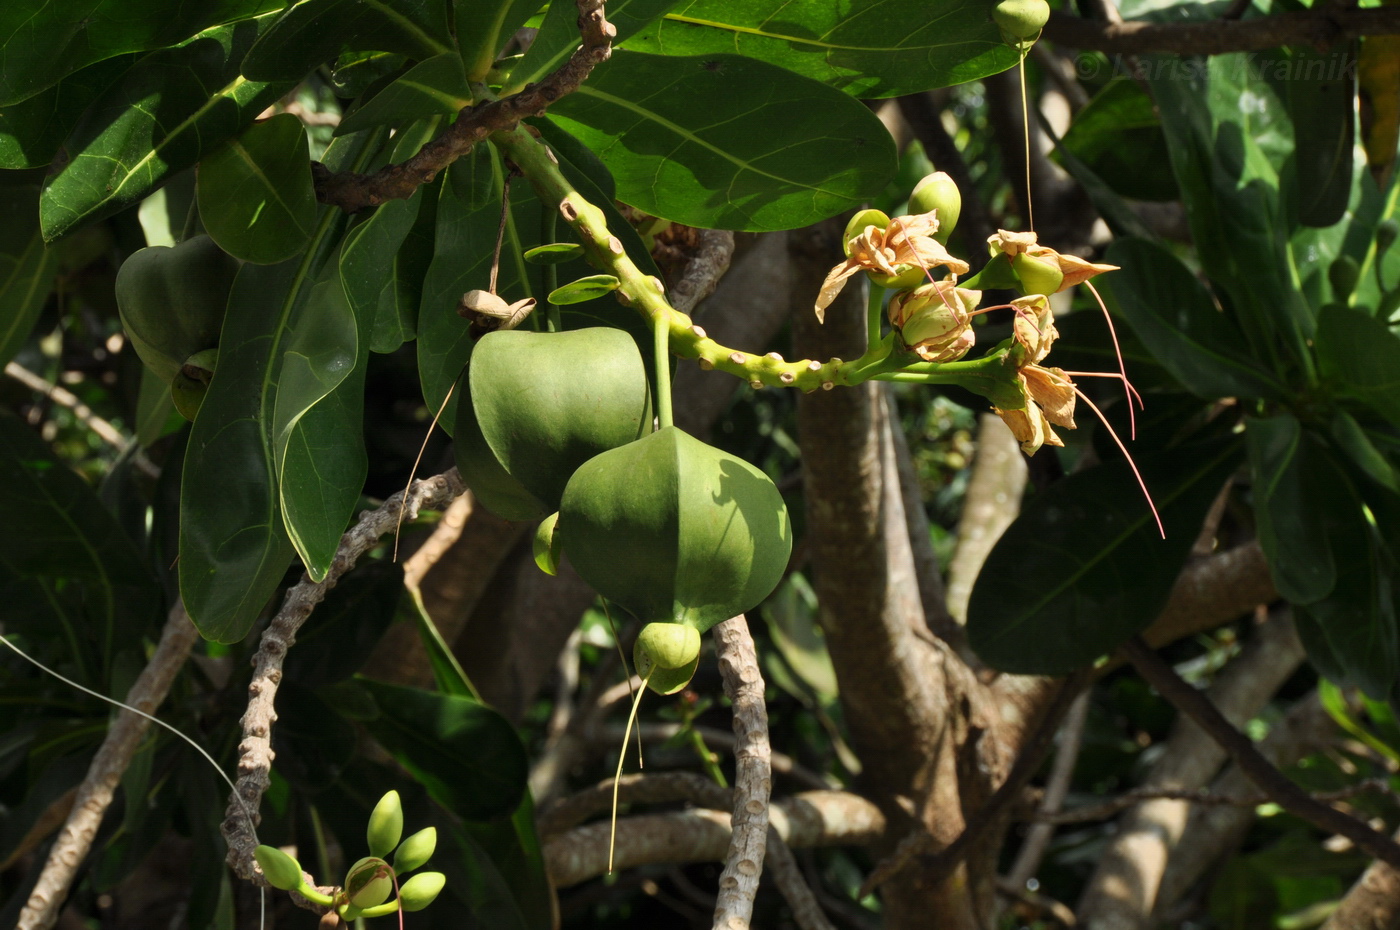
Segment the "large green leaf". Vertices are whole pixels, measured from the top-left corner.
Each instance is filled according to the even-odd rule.
[[[364,104],[346,117],[334,131],[338,135],[382,125],[400,125],[409,121],[438,116],[455,116],[460,110],[473,103],[460,56],[449,52],[420,63],[395,80]]]
[[[317,215],[306,132],[298,117],[284,113],[250,126],[245,132],[201,161],[198,174],[198,201],[200,217],[209,235],[228,253],[249,263],[273,264],[293,257],[308,243]]]
[[[897,96],[975,80],[1015,66],[1018,54],[1004,43],[991,16],[993,0],[850,0],[844,3],[791,3],[786,0],[690,0],[629,41],[628,48],[677,56],[735,53],[774,64],[864,98]]]
[[[1337,392],[1360,400],[1394,425],[1400,425],[1400,340],[1385,323],[1362,311],[1346,307],[1328,306],[1319,316],[1316,346],[1321,371]]]
[[[989,665],[1006,672],[1061,675],[1090,664],[1148,626],[1165,603],[1199,531],[1202,520],[1240,458],[1238,443],[1192,451],[1163,452],[1141,457],[1137,463],[1165,524],[1166,538],[1162,540],[1133,475],[1123,460],[1090,468],[1062,480],[1030,500],[993,549],[979,575],[969,603],[968,629],[971,645]]]
[[[142,555],[84,481],[59,461],[32,429],[8,412],[0,413],[0,504],[13,543],[0,548],[0,595],[6,608],[7,623],[39,624],[38,630],[61,629],[67,645],[63,660],[86,683],[104,690],[114,652],[128,648],[136,637],[157,627],[162,618],[162,595]]]
[[[1127,197],[1157,201],[1177,199],[1177,187],[1168,162],[1159,156],[1165,143],[1153,103],[1136,81],[1125,77],[1112,79],[1077,114],[1061,141],[1063,149],[1077,157],[1116,192]],[[1063,157],[1057,149],[1057,161]]]
[[[474,81],[485,81],[498,56],[517,31],[541,7],[537,0],[452,0],[455,30],[462,60],[465,64],[468,76]]]
[[[138,56],[124,55],[91,65],[38,94],[19,103],[0,108],[0,169],[20,169],[48,165],[59,151],[64,141],[90,103],[131,67]]]
[[[1291,414],[1282,414],[1273,417],[1247,420],[1246,437],[1254,476],[1253,495],[1259,541],[1268,558],[1274,582],[1281,595],[1296,604],[1306,604],[1323,598],[1333,590],[1337,579],[1337,567],[1324,530],[1323,502],[1328,494],[1327,484],[1336,477],[1313,440]]]
[[[564,64],[581,44],[577,19],[577,7],[565,2],[551,3],[537,35],[520,61],[512,68],[505,92],[517,92],[527,84],[541,80]],[[613,0],[606,5],[607,20],[617,30],[612,44],[617,47],[681,0]]]
[[[381,715],[366,724],[371,733],[442,805],[466,820],[485,820],[515,811],[524,796],[528,765],[525,749],[513,727],[499,712],[469,697],[425,691],[359,678],[375,699]]]
[[[180,586],[189,612],[205,637],[228,643],[241,639],[277,586],[292,554],[294,539],[312,577],[322,577],[335,544],[358,499],[365,462],[358,411],[367,338],[339,323],[328,346],[298,332],[308,324],[321,332],[317,309],[345,318],[334,255],[345,219],[339,210],[324,207],[310,246],[298,258],[276,265],[244,265],[235,282],[221,337],[218,367],[190,436],[181,491]],[[379,137],[348,136],[336,141],[324,156],[332,170],[363,170],[375,155]],[[329,394],[318,372],[343,362],[353,367]],[[284,399],[280,382],[290,350],[294,372]],[[298,521],[290,537],[283,518]],[[293,424],[279,432],[274,424]]]
[[[248,80],[239,73],[241,59],[270,18],[210,30],[179,46],[146,55],[92,105],[63,144],[69,162],[46,184],[39,209],[45,237],[51,240],[136,203],[175,174],[193,164],[247,127],[267,106],[292,87],[290,83],[267,84]]]
[[[28,338],[53,284],[58,265],[57,250],[46,247],[39,229],[38,214],[38,188],[31,186],[0,186],[0,215],[8,219],[0,228],[0,367],[9,362]]]
[[[297,634],[297,648],[289,653],[284,664],[284,677],[308,687],[317,688],[347,679],[364,665],[395,616],[396,608],[404,592],[402,566],[387,560],[374,560],[359,565],[339,581]]]
[[[1134,332],[1181,384],[1200,396],[1211,398],[1226,396],[1273,397],[1284,395],[1285,389],[1250,359],[1243,336],[1230,317],[1219,310],[1200,281],[1172,254],[1157,244],[1143,239],[1125,238],[1113,241],[1104,259],[1122,268],[1100,279],[1100,286],[1107,305],[1128,320]]]
[[[0,106],[8,106],[35,95],[82,68],[127,53],[151,50],[173,45],[211,27],[255,16],[284,6],[284,0],[204,0],[198,3],[161,2],[147,3],[135,10],[130,3],[94,3],[89,0],[55,0],[39,4],[20,1],[0,4]]]
[[[451,41],[447,26],[445,3],[440,0],[301,0],[288,8],[248,53],[242,72],[254,81],[299,81],[309,72],[347,51],[359,52],[368,50],[402,53],[414,58],[429,58],[451,50]]]
[[[1327,228],[1342,219],[1352,193],[1355,140],[1356,52],[1354,43],[1347,43],[1343,47],[1324,51],[1303,47],[1291,49],[1289,79],[1285,82],[1287,108],[1295,130],[1294,170],[1298,221],[1307,226]]]
[[[450,876],[448,886],[468,903],[479,926],[502,930],[550,930],[555,924],[555,893],[548,881],[541,844],[535,828],[535,807],[528,793],[510,819],[498,818],[490,822],[469,822],[453,826],[443,834],[457,843],[459,855],[437,859],[437,865]]]
[[[596,152],[616,177],[619,199],[651,214],[692,226],[756,231],[797,228],[831,216],[880,193],[897,168],[893,142],[883,125],[864,105],[824,85],[772,65],[734,55],[679,58],[616,50],[609,61],[595,69],[588,82],[550,108],[550,117]],[[820,132],[813,132],[812,113],[821,113]]]

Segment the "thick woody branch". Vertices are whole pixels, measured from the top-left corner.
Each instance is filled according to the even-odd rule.
[[[1321,930],[1391,930],[1400,925],[1400,870],[1385,862],[1377,861],[1372,863],[1342,899],[1336,910],[1329,917]],[[1400,832],[1394,837],[1400,841]]]
[[[72,809],[53,845],[40,876],[19,916],[17,930],[46,930],[53,926],[77,872],[86,857],[122,777],[149,727],[149,720],[129,710],[122,710],[108,731],[74,799]],[[124,702],[150,715],[164,699],[199,635],[180,602],[170,612],[155,652],[127,694]]]
[[[312,165],[318,200],[352,212],[393,199],[405,199],[493,132],[514,129],[522,119],[542,113],[551,104],[576,89],[596,65],[608,59],[616,29],[605,19],[603,0],[578,0],[580,32],[584,42],[564,65],[540,82],[508,97],[463,109],[454,125],[402,164],[388,166],[369,176],[350,172],[334,174],[318,163]]]
[[[732,821],[732,838],[721,877],[713,924],[716,930],[744,930],[749,926],[764,860],[772,780],[768,726],[763,682],[753,641],[743,614],[717,624],[712,631],[725,693],[732,703],[736,767]]]
[[[1284,809],[1324,830],[1341,835],[1369,854],[1400,869],[1400,844],[1362,822],[1317,800],[1291,781],[1258,751],[1248,737],[1232,726],[1209,699],[1186,682],[1138,636],[1119,648],[1121,652],[1159,693],[1222,745],[1244,773],[1262,790]]]
[[[1187,23],[1160,24],[1136,21],[1113,24],[1095,22],[1054,10],[1043,32],[1044,38],[1074,48],[1124,54],[1163,52],[1197,56],[1264,50],[1285,45],[1323,47],[1364,36],[1400,33],[1400,8],[1392,6],[1362,9],[1325,5],[1306,10],[1291,11],[1247,20],[1216,19]]]
[[[252,852],[258,842],[254,830],[262,797],[270,784],[270,773],[274,754],[271,748],[271,726],[276,719],[275,698],[282,676],[282,664],[299,628],[344,573],[384,535],[394,530],[402,520],[415,519],[421,508],[441,509],[466,490],[455,468],[443,474],[416,482],[405,492],[396,493],[375,510],[363,513],[356,525],[344,534],[326,578],[317,584],[305,576],[287,592],[281,608],[262,635],[257,653],[253,657],[254,672],[249,687],[249,703],[241,721],[243,739],[239,746],[240,755],[235,793],[230,799],[221,829],[229,846],[228,863],[239,877],[264,884]],[[251,811],[254,823],[250,823],[246,811]]]

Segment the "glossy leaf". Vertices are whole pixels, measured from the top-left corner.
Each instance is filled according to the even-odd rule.
[[[85,67],[127,53],[157,49],[176,44],[210,27],[246,19],[282,7],[282,0],[210,0],[195,4],[157,4],[142,9],[139,14],[123,4],[95,4],[66,0],[37,4],[18,2],[0,5],[0,106],[8,106],[31,97]]]
[[[472,889],[471,899],[472,909],[480,924],[501,930],[549,930],[555,923],[555,893],[547,877],[542,845],[536,830],[535,804],[527,793],[510,819],[500,818],[491,822],[468,822],[453,831],[462,849],[462,855],[452,857],[469,879],[464,882],[453,879],[452,887]],[[435,867],[446,868],[440,856]]]
[[[538,32],[522,59],[512,69],[505,90],[511,93],[517,92],[527,84],[538,82],[563,65],[580,45],[577,8],[566,3],[551,3]],[[669,9],[676,6],[682,0],[611,0],[606,7],[607,20],[617,30],[611,44],[616,48]]]
[[[550,303],[556,305],[567,305],[580,303],[609,294],[620,286],[620,280],[609,273],[589,276],[572,281],[550,292],[547,298]]]
[[[450,51],[451,42],[447,27],[445,4],[437,0],[301,0],[288,8],[248,53],[242,72],[254,81],[299,81],[309,72],[347,51],[373,51],[401,53],[420,60]]]
[[[1137,82],[1127,78],[1116,78],[1107,83],[1077,114],[1061,141],[1063,148],[1078,158],[1115,191],[1126,197],[1157,201],[1177,199],[1177,187],[1168,161],[1159,157],[1165,143],[1153,103]]]
[[[87,67],[34,96],[21,102],[0,108],[0,169],[20,169],[48,165],[56,156],[66,138],[90,103],[131,67],[138,56],[123,55]]]
[[[142,58],[90,107],[63,145],[69,160],[45,185],[39,210],[45,238],[51,240],[138,202],[179,171],[189,167],[249,125],[271,103],[291,88],[291,83],[266,84],[249,80],[238,73],[242,58],[269,18],[210,30],[177,47],[155,52]]]
[[[793,4],[780,0],[693,0],[676,8],[628,42],[628,49],[680,56],[736,53],[783,67],[862,98],[891,97],[974,80],[1006,70],[1016,64],[1017,54],[1004,43],[990,14],[994,4],[985,0],[853,0],[844,4],[818,3]]]
[[[339,287],[332,260],[344,217],[339,210],[324,207],[311,246],[296,259],[276,265],[244,265],[237,276],[221,336],[219,365],[190,436],[181,491],[180,588],[192,618],[206,638],[232,643],[242,638],[281,579],[294,549],[282,518],[290,495],[308,571],[318,577],[325,573],[325,554],[333,548],[356,504],[366,464],[357,411],[363,375],[362,363],[327,396],[313,377],[305,395],[283,399],[279,387],[283,357],[320,280]],[[352,135],[338,140],[325,155],[332,170],[364,170],[379,143]],[[357,346],[339,348],[345,357],[356,360],[367,340],[356,333]],[[296,424],[280,438],[273,433],[274,422]],[[323,288],[319,300],[333,297]]]
[[[1324,376],[1332,379],[1338,392],[1362,401],[1394,425],[1400,426],[1400,351],[1400,340],[1385,323],[1362,311],[1344,307],[1327,307],[1319,315],[1316,346],[1319,363]]]
[[[1126,238],[1113,241],[1104,260],[1122,268],[1099,279],[1099,288],[1108,306],[1128,320],[1134,332],[1181,384],[1202,397],[1212,398],[1224,396],[1267,397],[1284,395],[1284,388],[1249,358],[1243,335],[1230,318],[1219,310],[1202,284],[1176,257],[1162,247],[1146,240]]]
[[[27,339],[52,288],[58,265],[58,250],[46,247],[39,229],[37,187],[26,186],[0,186],[0,214],[8,219],[0,228],[0,367],[11,361]]]
[[[354,725],[338,713],[334,707],[296,678],[286,677],[278,691],[277,724],[272,730],[272,747],[276,755],[279,773],[297,789],[321,789],[335,783],[356,754],[357,736]]]
[[[1373,481],[1394,491],[1400,492],[1400,477],[1395,466],[1376,446],[1371,438],[1354,417],[1344,411],[1336,410],[1331,413],[1330,435],[1333,441],[1352,463]]]
[[[731,55],[675,58],[618,50],[574,93],[552,105],[549,116],[597,153],[617,179],[618,198],[653,215],[694,226],[756,231],[801,227],[841,212],[880,192],[896,171],[894,143],[878,119],[864,105],[819,83],[765,63]],[[821,133],[811,133],[810,113],[822,112]]]
[[[1328,492],[1324,484],[1332,476],[1326,462],[1320,460],[1315,440],[1305,434],[1298,420],[1288,413],[1273,417],[1247,420],[1246,436],[1254,477],[1253,494],[1259,541],[1269,560],[1273,579],[1281,595],[1296,604],[1306,604],[1320,599],[1332,591],[1337,581],[1337,568],[1323,528],[1324,518],[1320,504]]]
[[[1162,539],[1133,476],[1123,461],[1097,466],[1072,474],[1031,499],[994,547],[978,577],[968,608],[969,642],[985,662],[1002,671],[1029,674],[1063,674],[1088,665],[1149,625],[1166,601],[1209,508],[1240,459],[1238,443],[1195,451],[1161,452],[1136,459],[1165,525],[1167,538]]]
[[[359,678],[378,704],[380,716],[366,725],[372,734],[440,804],[467,820],[487,820],[513,811],[523,798],[528,767],[524,746],[508,721],[495,710],[464,696],[436,693]]]
[[[446,53],[419,63],[345,118],[336,128],[335,134],[339,135],[383,125],[397,125],[413,120],[437,116],[455,116],[462,108],[472,104],[472,97],[463,69],[461,58],[456,53]]]
[[[1295,129],[1295,154],[1294,161],[1298,222],[1311,227],[1328,227],[1343,219],[1352,190],[1355,138],[1356,52],[1349,42],[1340,47],[1321,51],[1301,46],[1290,50],[1290,76],[1286,83],[1286,106]]]
[[[536,0],[452,0],[451,7],[454,11],[457,42],[467,75],[474,81],[484,81],[499,55],[517,31],[541,7]]]
[[[527,250],[524,254],[524,258],[531,263],[544,265],[559,264],[581,257],[585,254],[582,246],[578,243],[551,243]]]
[[[198,174],[198,200],[200,217],[209,235],[229,254],[254,264],[272,264],[291,258],[306,246],[316,220],[317,206],[311,178],[309,151],[305,129],[297,116],[283,113],[254,124],[239,137],[201,161]]]

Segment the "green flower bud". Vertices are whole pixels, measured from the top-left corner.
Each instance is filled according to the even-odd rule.
[[[432,903],[445,886],[446,876],[439,872],[424,872],[410,878],[401,885],[399,898],[403,911],[410,912],[422,910]]]
[[[975,345],[975,335],[970,325],[971,314],[980,300],[981,292],[958,288],[946,281],[935,284],[927,284],[912,291],[896,295],[891,301],[888,310],[889,320],[907,346],[926,361],[943,362],[958,360]]]
[[[393,864],[396,874],[404,874],[419,868],[429,860],[435,851],[437,836],[435,827],[429,827],[415,833],[403,841],[395,854]]]
[[[649,688],[662,694],[670,694],[679,691],[689,683],[698,665],[701,644],[699,632],[692,626],[671,622],[654,622],[646,625],[639,635],[634,648],[634,662],[638,674],[647,680]]]
[[[1337,301],[1346,301],[1354,291],[1360,277],[1360,268],[1356,260],[1345,254],[1335,259],[1328,268],[1328,278],[1333,291],[1334,297]]]
[[[388,899],[393,890],[393,873],[387,862],[380,858],[372,857],[365,857],[355,863],[348,872],[344,886],[348,903],[356,908],[363,909],[381,904]]]
[[[1060,288],[1064,280],[1064,274],[1053,257],[1048,260],[1034,256],[1027,251],[1016,254],[1012,259],[1012,266],[1025,294],[1038,294],[1047,295],[1056,293]]]
[[[867,226],[874,226],[882,230],[888,227],[890,219],[884,212],[874,209],[863,209],[854,214],[848,222],[842,237],[843,251],[848,258],[851,253],[850,242],[861,235]]]
[[[401,800],[398,792],[391,790],[383,796],[372,811],[368,821],[367,838],[371,856],[381,858],[385,857],[397,846],[402,835],[403,819]]]
[[[548,575],[556,575],[558,568],[560,551],[555,531],[559,515],[556,511],[542,520],[538,526],[532,544],[534,560],[539,568]]]
[[[295,858],[276,848],[260,844],[254,851],[254,857],[270,885],[281,890],[294,890],[301,886],[303,879],[301,867]]]
[[[909,212],[914,213],[935,212],[940,225],[932,237],[945,246],[959,219],[961,208],[961,194],[956,184],[946,172],[938,171],[926,176],[914,187],[909,199]]]
[[[1002,0],[993,10],[993,18],[1000,30],[1004,42],[1021,52],[1027,49],[1039,36],[1050,15],[1050,8],[1046,0]]]

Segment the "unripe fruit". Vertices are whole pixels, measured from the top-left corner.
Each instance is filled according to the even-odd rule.
[[[701,644],[699,632],[692,627],[678,623],[659,622],[646,624],[634,645],[634,663],[638,675],[646,681],[649,688],[662,694],[671,694],[681,690],[688,684],[698,666]]]
[[[424,865],[434,853],[437,840],[436,827],[429,827],[415,833],[403,841],[394,856],[393,865],[396,873],[401,874],[410,872]]]
[[[378,857],[366,857],[357,861],[348,872],[345,884],[345,893],[349,904],[355,908],[364,909],[380,905],[388,899],[393,890],[393,881],[392,872],[387,862]]]
[[[946,172],[938,171],[926,176],[914,187],[909,199],[909,213],[920,214],[936,211],[939,227],[932,237],[945,246],[959,219],[962,204],[960,192],[955,182]]]
[[[1050,8],[1046,0],[1002,0],[993,10],[993,18],[1000,29],[1004,42],[1020,51],[1024,51],[1038,38],[1050,15]]]
[[[165,382],[171,383],[188,357],[218,344],[227,299],[240,263],[220,249],[209,236],[200,235],[173,247],[150,247],[134,253],[120,266],[114,291],[125,332],[141,360]]]
[[[1023,293],[1027,295],[1037,294],[1048,295],[1056,293],[1062,285],[1064,277],[1057,261],[1049,261],[1033,256],[1028,252],[1020,252],[1011,259],[1012,267],[1020,283]]]
[[[303,879],[302,869],[296,859],[276,848],[260,844],[254,851],[254,856],[270,886],[283,890],[293,890],[301,886]]]
[[[400,886],[399,900],[404,911],[411,912],[422,910],[432,903],[445,886],[446,876],[439,872],[425,872],[410,878]]]
[[[383,796],[372,811],[368,821],[367,836],[369,850],[372,857],[383,858],[395,849],[402,835],[403,823],[403,814],[400,796],[397,791],[391,790]]]
[[[1360,277],[1360,268],[1357,262],[1349,256],[1343,255],[1335,259],[1328,268],[1328,277],[1333,291],[1334,299],[1338,301],[1346,301],[1354,291]]]
[[[851,217],[845,229],[842,239],[843,251],[848,258],[851,252],[850,241],[861,235],[868,226],[874,226],[882,230],[888,227],[890,219],[884,212],[871,208],[867,208],[859,211]]]

